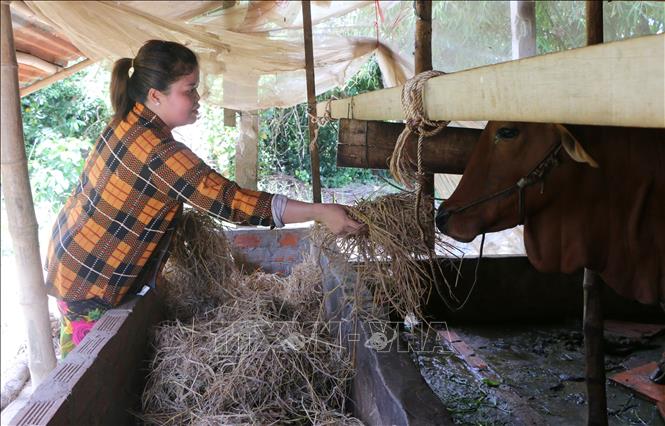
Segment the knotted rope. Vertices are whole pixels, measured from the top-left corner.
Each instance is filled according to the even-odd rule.
[[[426,237],[419,219],[419,214],[422,192],[422,182],[424,175],[422,165],[422,147],[424,138],[436,135],[448,125],[450,121],[432,121],[425,116],[423,100],[425,84],[430,78],[446,74],[440,71],[431,70],[420,73],[406,82],[402,89],[401,96],[402,107],[406,118],[405,128],[399,136],[390,160],[390,171],[396,181],[408,188],[413,188],[415,180],[416,192],[416,214],[422,239]],[[407,141],[411,133],[416,133],[418,137],[417,152],[417,171],[414,177],[406,150]]]
[[[326,102],[325,112],[323,117],[318,117],[314,114],[308,112],[308,117],[310,121],[316,125],[314,132],[314,135],[310,135],[310,143],[309,147],[310,153],[316,145],[318,137],[319,128],[324,126],[328,124],[332,119],[331,114],[331,105],[332,101],[338,98],[332,95]]]

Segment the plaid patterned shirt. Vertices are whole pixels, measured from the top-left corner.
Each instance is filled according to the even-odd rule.
[[[215,172],[182,143],[175,141],[169,129],[159,117],[144,105],[138,103],[123,121],[112,121],[103,132],[86,161],[79,183],[59,214],[52,232],[46,262],[46,285],[50,294],[66,301],[95,299],[111,306],[119,304],[123,297],[136,282],[140,272],[151,257],[158,243],[170,229],[183,202],[212,215],[240,224],[274,226],[271,210],[272,194],[244,189]]]

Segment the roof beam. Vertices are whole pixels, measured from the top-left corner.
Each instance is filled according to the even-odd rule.
[[[433,78],[425,84],[425,114],[432,120],[455,120],[466,121],[481,120],[514,121],[665,128],[665,35],[661,34],[608,43],[528,58],[467,70]],[[344,99],[332,101],[329,106],[331,118],[348,118],[364,120],[404,120],[400,97],[401,86],[371,92]],[[317,104],[317,116],[326,116],[327,101]]]
[[[23,97],[50,85],[71,75],[96,62],[89,59],[86,59],[57,73],[36,82],[29,86],[20,89],[20,96]]]
[[[27,65],[41,70],[49,74],[54,74],[62,70],[62,67],[30,54],[16,51],[16,56],[17,62],[20,64]]]

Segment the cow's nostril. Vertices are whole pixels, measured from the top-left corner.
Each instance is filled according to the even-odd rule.
[[[445,233],[445,227],[447,223],[450,216],[450,215],[449,211],[444,208],[443,206],[439,206],[437,210],[435,221],[436,226],[439,231]]]

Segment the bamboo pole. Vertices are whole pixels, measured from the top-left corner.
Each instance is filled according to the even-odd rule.
[[[84,60],[48,77],[38,81],[29,86],[20,89],[20,96],[23,97],[28,95],[48,86],[69,76],[96,62],[89,59]]]
[[[19,277],[19,301],[25,318],[28,341],[29,366],[33,387],[37,386],[57,364],[52,341],[50,322],[39,248],[38,229],[29,180],[23,133],[18,81],[18,67],[16,59],[10,10],[7,2],[1,2],[1,72],[2,80],[1,111],[2,115],[1,136],[1,160],[2,190],[6,201],[7,215]]]
[[[664,75],[665,71],[665,34],[658,34],[579,48],[456,72],[432,78],[425,85],[424,107],[428,119],[467,121],[479,120],[502,121],[517,121],[631,127],[665,127]],[[404,120],[400,96],[401,86],[369,92],[328,103],[323,101],[317,105],[317,116],[326,116],[326,109],[329,105],[331,119],[346,118],[364,120]]]
[[[318,126],[311,118],[316,116],[315,81],[313,51],[311,11],[310,0],[302,0],[302,7],[306,70],[307,92],[308,106],[307,110],[308,114],[309,134],[310,143],[309,147],[311,159],[311,167],[313,202],[317,203],[321,203],[321,192],[320,169],[319,153],[318,144],[316,140],[318,133]]]
[[[16,52],[17,63],[27,65],[45,72],[45,73],[52,74],[57,73],[63,69],[57,65],[44,60],[33,55],[21,52]]]
[[[432,70],[432,2],[428,0],[414,0],[414,10],[416,19],[415,34],[415,76],[426,71]],[[434,175],[430,173],[426,173],[419,177],[422,194],[423,198],[431,197],[432,203],[434,202]],[[424,228],[428,232],[425,236],[433,247],[434,245],[434,217],[432,216],[428,222],[423,224]],[[422,144],[431,143],[431,140],[425,139]],[[433,203],[431,207],[433,212],[434,207]]]
[[[596,272],[585,268],[583,285],[584,297],[583,330],[586,362],[585,369],[585,374],[588,405],[587,416],[587,424],[603,426],[608,424],[607,411],[606,381],[603,340],[604,336],[603,311],[602,301],[603,285],[602,279]],[[603,42],[603,10],[602,1],[588,0],[585,2],[587,45],[599,44]]]

